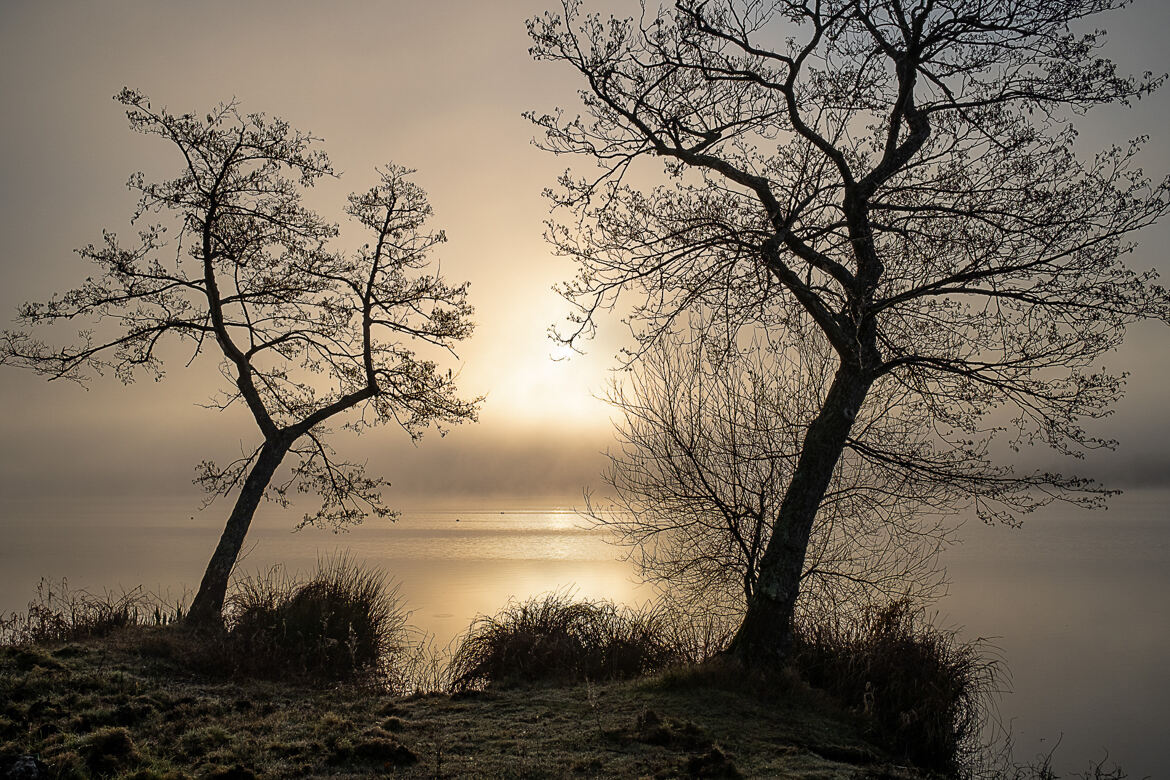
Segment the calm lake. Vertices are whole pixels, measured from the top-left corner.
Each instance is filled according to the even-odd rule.
[[[1017,759],[1030,759],[1062,740],[1055,762],[1062,771],[1082,771],[1089,760],[1116,759],[1132,777],[1170,777],[1170,660],[1170,491],[1134,491],[1115,499],[1107,512],[1048,510],[1030,517],[1022,530],[966,523],[945,559],[952,582],[949,595],[936,605],[938,622],[971,637],[990,637],[1010,667],[1013,692],[1003,698],[999,711],[1014,735]],[[280,562],[291,570],[312,570],[318,557],[348,551],[354,558],[386,569],[397,583],[415,624],[444,644],[463,631],[477,614],[496,612],[507,600],[569,587],[584,596],[639,603],[653,597],[601,531],[587,530],[571,507],[494,500],[471,508],[406,511],[396,524],[372,522],[341,535],[312,529],[291,533],[292,519],[269,508],[256,520],[241,567],[252,572]],[[64,499],[50,507],[0,503],[0,612],[22,608],[35,593],[39,578],[68,578],[70,586],[98,591],[143,585],[147,590],[177,597],[196,584],[220,531],[225,506],[198,513],[173,501],[138,502],[130,514],[124,506],[72,505]]]

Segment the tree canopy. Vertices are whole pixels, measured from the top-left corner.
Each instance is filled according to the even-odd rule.
[[[529,21],[534,57],[567,65],[581,76],[582,113],[533,114],[547,150],[587,159],[589,171],[565,174],[551,194],[557,212],[549,240],[581,270],[562,290],[579,308],[567,341],[591,334],[598,313],[627,300],[635,358],[683,326],[686,312],[703,311],[709,326],[730,333],[760,328],[781,352],[823,341],[835,357],[830,379],[817,389],[736,646],[742,658],[772,658],[785,653],[810,532],[844,451],[913,480],[946,482],[973,501],[982,518],[1006,520],[1057,497],[1093,503],[1100,493],[1083,478],[1021,471],[995,459],[994,439],[1015,448],[1037,444],[1071,456],[1108,443],[1086,433],[1083,422],[1106,415],[1121,392],[1121,380],[1098,361],[1121,342],[1126,326],[1143,318],[1170,322],[1170,298],[1151,272],[1134,272],[1123,263],[1136,234],[1170,209],[1169,183],[1149,180],[1138,165],[1141,138],[1085,156],[1070,120],[1096,106],[1128,103],[1161,85],[1161,76],[1125,77],[1101,53],[1103,34],[1085,30],[1095,17],[1125,4],[1116,0],[925,0],[911,4],[897,0],[684,0],[638,19],[602,18],[567,0],[559,11]],[[855,423],[871,402],[914,434],[891,441],[865,437]],[[653,159],[667,182],[645,187]],[[798,381],[779,392],[803,391],[813,384]]]
[[[303,205],[304,190],[334,172],[316,137],[259,113],[243,114],[234,100],[202,116],[154,107],[145,95],[126,88],[117,95],[133,130],[168,142],[181,163],[176,177],[156,182],[138,172],[128,182],[140,198],[131,222],[141,225],[132,243],[106,231],[101,242],[78,250],[97,270],[80,285],[45,302],[24,304],[18,317],[24,328],[3,333],[0,359],[55,379],[83,381],[108,370],[126,383],[143,374],[159,379],[166,369],[159,352],[168,341],[184,346],[190,363],[209,352],[217,359],[226,386],[210,405],[221,410],[243,404],[259,430],[262,442],[248,455],[226,464],[202,461],[196,479],[211,493],[238,493],[236,504],[192,608],[192,617],[219,616],[228,577],[261,496],[287,501],[290,490],[317,495],[321,507],[302,522],[338,527],[371,515],[393,515],[382,498],[383,478],[367,474],[363,465],[337,459],[327,439],[333,423],[358,433],[391,422],[416,439],[428,426],[474,420],[479,399],[459,399],[452,372],[415,352],[414,343],[449,352],[473,330],[466,284],[450,285],[431,264],[431,253],[446,237],[428,227],[432,212],[424,191],[407,178],[412,171],[391,164],[379,169],[375,186],[349,196],[345,212],[371,239],[350,253],[331,248],[340,228]],[[70,344],[55,346],[33,332],[41,326],[72,321],[87,323]],[[296,456],[285,476],[275,474],[288,453]]]

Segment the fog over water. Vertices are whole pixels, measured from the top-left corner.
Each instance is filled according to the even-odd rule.
[[[1089,759],[1100,761],[1108,755],[1134,777],[1170,777],[1170,754],[1165,745],[1166,724],[1170,722],[1170,668],[1165,661],[1170,639],[1170,528],[1167,524],[1170,490],[1135,489],[1113,499],[1107,512],[1049,507],[1026,519],[1022,528],[989,527],[972,520],[958,534],[963,542],[949,550],[944,559],[951,579],[950,593],[937,605],[940,623],[960,628],[966,638],[985,637],[1000,650],[1011,673],[1012,693],[1004,699],[1001,714],[1016,739],[1016,759],[1026,759],[1046,751],[1064,735],[1056,764],[1067,771],[1083,771]]]

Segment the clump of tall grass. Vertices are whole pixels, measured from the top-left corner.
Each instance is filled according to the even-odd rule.
[[[0,615],[0,644],[29,644],[74,641],[105,637],[117,631],[131,627],[167,625],[181,619],[183,612],[181,604],[170,604],[138,587],[117,593],[107,591],[100,595],[81,589],[71,589],[67,580],[53,581],[42,578],[37,588],[37,594],[24,611]]]
[[[875,739],[892,752],[923,768],[951,773],[980,748],[979,737],[987,717],[992,693],[997,690],[999,663],[982,643],[961,643],[953,632],[943,631],[925,621],[922,611],[905,599],[867,610],[854,618],[821,622],[805,619],[798,627],[793,662],[799,674],[809,683],[830,693],[845,705],[863,714]]]
[[[702,613],[669,601],[662,601],[656,608],[667,641],[683,663],[695,666],[718,660],[724,656],[738,626],[736,617],[717,611]]]
[[[453,690],[467,690],[498,683],[559,682],[627,678],[658,671],[683,659],[679,649],[671,640],[672,632],[665,612],[653,609],[636,610],[603,600],[573,600],[569,594],[561,590],[523,602],[511,602],[495,615],[479,617],[459,643],[451,659],[450,676]]]
[[[384,572],[359,566],[345,555],[331,560],[319,561],[317,571],[306,580],[287,576],[282,568],[271,569],[267,573],[238,580],[227,602],[225,614],[227,629],[224,646],[228,662],[236,673],[267,678],[341,681],[380,680],[390,673],[394,656],[406,647],[405,632],[407,616],[395,589],[388,588]]]
[[[170,604],[138,587],[118,594],[71,590],[66,581],[41,580],[36,597],[23,612],[0,614],[0,644],[34,644],[99,639],[115,635],[147,656],[169,659],[209,674],[320,682],[372,682],[399,692],[414,692],[447,686],[445,657],[424,640],[411,639],[406,628],[408,613],[380,570],[363,568],[344,555],[318,562],[317,570],[308,576],[289,576],[282,567],[236,579],[226,601],[223,627],[215,631],[188,632],[182,622],[185,611],[181,602]],[[151,627],[172,627],[178,630],[128,631]]]

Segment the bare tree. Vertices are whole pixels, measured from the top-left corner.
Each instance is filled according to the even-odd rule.
[[[702,322],[649,347],[624,383],[615,383],[609,399],[622,414],[605,479],[612,491],[613,501],[590,504],[590,518],[616,532],[647,580],[655,582],[675,600],[701,613],[720,608],[728,619],[741,618],[756,589],[761,561],[798,458],[808,420],[821,402],[832,377],[833,351],[822,339],[797,346],[754,339],[744,344],[729,344]],[[952,482],[926,481],[858,454],[862,441],[879,441],[884,449],[904,452],[930,445],[921,425],[913,429],[905,416],[885,413],[905,399],[888,398],[866,404],[854,427],[854,440],[842,455],[816,515],[803,565],[797,614],[852,614],[874,603],[908,597],[921,602],[940,596],[946,575],[937,558],[954,530],[945,517],[962,493]]]
[[[581,267],[563,293],[580,307],[569,341],[592,332],[596,313],[614,306],[620,291],[633,294],[631,323],[638,356],[696,306],[722,313],[726,330],[749,325],[774,333],[817,331],[835,353],[832,377],[804,422],[800,445],[732,652],[747,662],[770,663],[785,658],[812,528],[843,452],[851,445],[860,458],[919,479],[981,487],[971,495],[981,517],[1005,519],[1056,498],[1092,503],[1101,496],[1083,479],[996,466],[991,443],[997,437],[1012,447],[1039,445],[1073,456],[1106,444],[1085,433],[1082,422],[1106,415],[1121,391],[1119,378],[1099,368],[1098,358],[1119,344],[1127,325],[1140,319],[1170,320],[1170,299],[1151,273],[1131,272],[1122,261],[1134,234],[1168,212],[1168,183],[1151,184],[1136,164],[1139,142],[1116,146],[1087,159],[1078,154],[1070,118],[1100,104],[1127,103],[1160,85],[1162,78],[1125,78],[1100,53],[1101,35],[1071,32],[1124,0],[920,0],[684,0],[638,21],[583,15],[578,0],[565,0],[562,11],[530,21],[534,57],[567,64],[582,76],[583,115],[533,115],[549,151],[583,156],[597,167],[586,176],[565,175],[551,197],[566,216],[549,229],[552,243]],[[852,435],[874,399],[905,399],[885,413],[930,420],[932,445],[902,452]],[[651,157],[663,160],[666,184],[637,187]]]
[[[191,361],[210,349],[220,357],[220,371],[231,385],[211,403],[217,409],[244,404],[263,438],[251,454],[224,465],[200,463],[197,479],[212,494],[238,496],[190,609],[189,620],[197,624],[219,620],[228,580],[255,511],[264,495],[286,503],[291,490],[318,494],[321,508],[301,522],[338,527],[358,522],[368,514],[394,517],[382,499],[383,478],[368,475],[362,465],[337,459],[327,440],[331,422],[355,432],[394,422],[416,439],[428,426],[474,420],[478,401],[458,399],[452,374],[407,348],[413,342],[448,351],[473,331],[466,284],[451,286],[429,263],[429,254],[446,237],[426,227],[432,212],[424,192],[406,177],[412,172],[390,164],[379,172],[379,182],[367,192],[350,195],[345,212],[371,234],[371,241],[356,252],[333,251],[329,245],[339,229],[301,204],[304,190],[333,171],[316,138],[262,114],[241,114],[235,102],[220,105],[203,118],[154,108],[143,94],[125,88],[115,99],[126,107],[132,129],[170,142],[181,157],[181,172],[173,179],[155,183],[136,173],[128,185],[141,195],[133,223],[158,214],[173,217],[178,236],[167,243],[165,222],[140,228],[137,241],[129,246],[107,231],[102,243],[78,250],[98,271],[80,286],[43,303],[24,304],[19,315],[25,329],[4,333],[0,359],[54,379],[84,381],[109,369],[125,383],[140,374],[162,377],[161,346],[169,339],[185,345]],[[56,347],[33,335],[35,327],[73,319],[90,323],[71,346]],[[289,454],[295,457],[286,477],[276,475]]]

